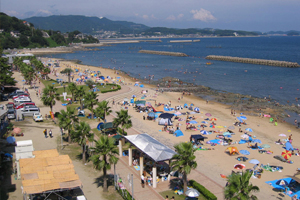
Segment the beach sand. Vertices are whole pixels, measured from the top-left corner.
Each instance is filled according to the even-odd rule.
[[[253,168],[254,165],[248,162],[252,159],[257,159],[264,165],[269,164],[283,167],[282,172],[274,172],[264,171],[260,179],[251,178],[251,182],[259,187],[261,192],[256,193],[258,199],[268,198],[269,199],[277,199],[278,193],[273,191],[271,187],[264,182],[268,181],[283,178],[289,175],[293,175],[300,163],[300,157],[296,156],[292,156],[293,164],[284,163],[273,158],[273,156],[278,155],[284,150],[282,145],[274,144],[279,139],[286,139],[292,133],[293,144],[294,148],[300,148],[299,129],[287,123],[280,123],[276,126],[268,120],[270,118],[262,118],[254,116],[247,116],[247,125],[240,126],[244,132],[246,128],[250,128],[254,131],[248,133],[261,140],[263,144],[267,144],[272,147],[267,149],[273,151],[273,154],[260,154],[258,150],[254,150],[247,148],[247,144],[240,144],[230,145],[236,147],[240,150],[248,150],[251,154],[247,156],[249,160],[245,162],[246,169]],[[218,118],[215,122],[218,126],[224,126],[224,128],[212,128],[206,127],[205,130],[226,131],[228,127],[233,125],[236,117],[242,115],[236,109],[236,116],[231,115],[231,110],[229,106],[210,101],[208,103],[203,99],[197,98],[193,96],[184,96],[178,103],[178,98],[181,97],[181,93],[172,92],[156,93],[154,85],[145,85],[145,88],[134,87],[133,85],[136,81],[134,78],[126,77],[121,73],[111,69],[76,64],[70,61],[64,61],[60,59],[59,62],[62,69],[68,66],[80,68],[83,71],[87,69],[94,71],[100,70],[103,75],[113,77],[120,76],[124,80],[128,87],[132,88],[138,92],[142,90],[150,90],[145,99],[153,104],[155,99],[157,103],[166,103],[171,101],[171,107],[192,103],[196,106],[200,108],[200,114],[194,114],[197,122],[201,122],[206,118],[205,113],[211,113],[211,118]],[[229,175],[232,170],[237,171],[232,167],[239,162],[236,158],[244,155],[237,155],[231,156],[224,152],[228,146],[216,145],[218,146],[211,146],[208,144],[204,144],[204,147],[211,148],[215,150],[199,151],[196,152],[198,166],[197,170],[210,178],[222,186],[226,185],[226,179],[221,178],[220,174]],[[159,126],[157,122],[142,120],[143,114],[136,112],[131,106],[128,111],[134,121],[133,125],[136,130],[147,133],[172,148],[174,144],[181,142],[188,142],[191,134],[200,134],[199,130],[195,131],[191,130],[185,130],[185,122],[174,121],[175,126],[178,122],[185,136],[181,137],[176,137],[166,132],[161,132],[162,126]],[[239,127],[235,126],[234,132],[235,134],[231,139],[234,141],[240,141],[242,133],[238,132]],[[114,98],[116,102],[123,100],[124,95],[121,97],[109,97],[110,102]],[[205,136],[209,139],[215,139],[216,133]],[[122,106],[112,106],[113,110],[118,111]],[[287,137],[279,137],[283,132]],[[49,58],[43,58],[44,61],[49,61]],[[183,112],[188,110],[184,108]],[[54,57],[51,61],[56,60]],[[74,80],[77,80],[75,75]],[[131,99],[131,96],[126,97]]]

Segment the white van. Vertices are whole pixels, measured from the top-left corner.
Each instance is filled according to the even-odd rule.
[[[22,114],[25,118],[27,116],[31,116],[32,117],[34,113],[40,112],[40,109],[37,107],[34,108],[34,107],[30,108],[23,108],[22,110]]]
[[[14,99],[14,103],[17,104],[26,103],[31,102],[31,99],[29,98],[19,98],[21,99],[18,98],[16,99]]]

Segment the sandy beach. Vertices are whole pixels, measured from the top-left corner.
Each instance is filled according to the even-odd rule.
[[[264,183],[267,181],[284,178],[288,175],[292,175],[295,173],[300,161],[298,156],[292,156],[293,164],[284,163],[272,157],[276,155],[280,155],[283,150],[282,146],[274,143],[279,139],[286,139],[292,133],[293,145],[294,149],[300,147],[300,142],[298,139],[299,131],[296,127],[286,123],[279,123],[276,127],[267,117],[263,118],[252,116],[247,116],[246,125],[241,125],[242,133],[238,132],[239,127],[235,126],[234,134],[231,139],[235,142],[239,141],[246,128],[250,128],[254,131],[248,133],[263,142],[257,145],[267,144],[271,146],[270,150],[274,154],[262,154],[255,150],[247,148],[247,144],[238,144],[230,145],[236,147],[240,150],[248,150],[251,154],[247,156],[249,160],[245,162],[246,168],[253,168],[253,164],[247,162],[252,159],[258,159],[261,164],[267,164],[284,167],[282,172],[273,172],[265,171],[262,175],[260,179],[251,179],[252,183],[259,186],[261,192],[257,193],[259,199],[267,198],[272,199],[277,197],[278,193],[272,191],[272,187]],[[66,66],[77,67],[83,70],[88,69],[92,71],[96,71],[100,70],[102,74],[113,77],[122,76],[127,86],[133,87],[137,90],[143,90],[148,89],[151,91],[147,96],[146,100],[154,104],[155,99],[157,104],[160,103],[166,104],[171,100],[171,107],[179,105],[189,104],[193,103],[195,106],[200,108],[200,113],[193,115],[198,124],[206,118],[206,113],[212,113],[210,118],[216,118],[216,126],[223,126],[223,128],[214,128],[206,127],[205,130],[212,130],[218,132],[225,132],[229,126],[232,126],[238,116],[243,115],[240,111],[236,110],[236,116],[231,115],[231,110],[229,106],[210,101],[208,103],[204,100],[193,96],[188,96],[184,95],[183,98],[181,93],[166,92],[162,93],[157,93],[154,86],[146,85],[145,88],[134,87],[133,85],[136,80],[128,77],[123,77],[122,74],[110,69],[75,64],[70,61],[59,60],[62,69]],[[203,145],[207,148],[214,148],[214,150],[200,151],[196,152],[198,164],[197,170],[205,174],[224,187],[226,183],[226,179],[221,178],[220,174],[229,175],[232,170],[237,171],[232,167],[239,162],[236,159],[238,155],[231,156],[224,152],[228,146],[224,146],[220,145],[212,146],[208,144]],[[129,113],[132,117],[134,121],[134,128],[138,130],[149,134],[170,147],[177,143],[189,140],[191,134],[199,134],[201,130],[185,130],[185,116],[180,116],[184,121],[174,121],[175,126],[178,122],[185,136],[181,137],[176,137],[165,132],[161,132],[162,126],[159,126],[157,122],[142,120],[143,113],[136,112],[133,108],[129,108]],[[215,139],[217,132],[207,136],[208,140]],[[121,106],[113,106],[114,111],[120,110]],[[122,98],[115,97],[116,102],[122,100]],[[279,137],[279,134],[285,134],[287,137]],[[187,108],[180,112],[188,111]],[[106,100],[112,100],[112,97]],[[182,99],[178,102],[178,98]]]
[[[205,182],[198,181],[207,188],[224,187],[226,183],[226,179],[222,178],[219,174],[229,175],[232,170],[239,171],[233,168],[234,165],[240,163],[245,164],[247,169],[253,168],[254,165],[248,162],[252,159],[260,160],[260,164],[267,164],[284,167],[281,172],[276,172],[264,171],[260,179],[256,178],[251,179],[252,184],[256,185],[260,188],[260,192],[255,194],[259,199],[278,199],[279,193],[272,190],[272,187],[264,182],[284,178],[288,175],[293,175],[300,163],[299,157],[295,155],[291,157],[293,164],[284,163],[272,157],[280,154],[284,150],[282,145],[274,144],[279,139],[286,139],[292,133],[293,144],[294,148],[300,148],[299,131],[296,127],[286,123],[279,123],[276,127],[267,117],[247,116],[247,120],[245,120],[247,124],[240,127],[243,132],[239,132],[239,127],[235,126],[232,137],[233,142],[238,142],[244,133],[246,128],[251,128],[254,132],[247,132],[254,137],[261,140],[262,144],[257,145],[267,144],[271,147],[268,149],[274,154],[262,154],[255,150],[246,147],[249,144],[232,144],[239,150],[248,150],[251,154],[246,156],[249,160],[244,162],[239,162],[236,158],[244,155],[235,155],[231,156],[224,152],[228,146],[217,145],[213,147],[205,142],[214,139],[218,133],[213,133],[209,135],[205,135],[208,139],[205,140],[203,148],[212,148],[215,150],[200,150],[196,152],[198,166],[188,178],[191,179],[197,179],[195,173],[201,173],[213,181],[213,185],[209,185]],[[96,67],[78,64],[71,61],[66,61],[61,59],[49,58],[41,58],[45,64],[49,62],[58,62],[61,67],[55,68],[58,76],[56,78],[53,73],[49,75],[52,79],[61,78],[67,81],[67,77],[58,73],[68,66],[79,71],[77,72],[92,71],[100,71],[102,75],[114,78],[119,77],[124,83],[122,90],[108,95],[103,94],[99,94],[99,101],[104,100],[120,102],[125,98],[131,98],[133,94],[140,98],[142,90],[148,90],[145,100],[154,106],[155,102],[165,104],[171,101],[171,107],[193,103],[195,107],[200,107],[200,113],[189,115],[195,117],[196,125],[196,130],[186,130],[186,115],[179,116],[183,121],[174,120],[174,128],[177,123],[184,134],[182,137],[176,137],[166,132],[162,131],[162,127],[156,122],[147,120],[143,120],[143,113],[136,112],[131,105],[128,112],[132,116],[133,126],[128,132],[128,134],[147,133],[162,143],[172,148],[176,144],[180,142],[188,142],[191,134],[199,134],[202,129],[197,127],[203,121],[207,118],[206,113],[212,114],[207,121],[209,125],[204,130],[224,133],[229,126],[233,126],[238,116],[243,115],[240,111],[236,110],[236,116],[232,116],[230,106],[211,101],[207,102],[203,99],[190,95],[184,95],[180,92],[157,92],[155,86],[144,84],[144,88],[134,86],[135,79],[127,76],[122,73],[115,70],[102,67]],[[113,112],[107,119],[111,121],[116,112],[123,108],[121,105],[111,105]],[[58,112],[62,109],[66,109],[61,104],[57,103],[54,108],[54,112]],[[43,115],[49,112],[49,107],[46,107],[39,103]],[[215,124],[215,128],[209,128],[211,118],[216,118]],[[215,193],[218,199],[223,199],[223,194],[219,190]],[[90,124],[92,129],[96,127],[98,123],[94,122]],[[79,77],[76,72],[74,78],[74,82]],[[190,111],[185,108],[179,112],[185,112]],[[279,137],[279,134],[285,134],[287,137]],[[282,199],[291,199],[287,197],[279,197]],[[90,111],[86,110],[87,114]]]

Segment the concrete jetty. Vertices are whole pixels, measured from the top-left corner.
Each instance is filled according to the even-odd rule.
[[[232,62],[248,63],[250,64],[265,65],[282,67],[296,68],[300,66],[298,63],[294,62],[281,61],[273,60],[259,59],[245,58],[237,57],[223,56],[213,55],[209,55],[205,58],[211,60],[227,61]]]
[[[159,55],[174,56],[183,57],[187,57],[189,56],[184,53],[176,52],[159,51],[145,50],[144,50],[140,50],[139,53],[154,54]]]

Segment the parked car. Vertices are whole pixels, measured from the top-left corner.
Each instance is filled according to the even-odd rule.
[[[40,112],[40,109],[37,107],[33,108],[24,108],[20,111],[22,111],[22,114],[24,117],[29,116],[33,116],[34,113],[39,112]]]
[[[15,119],[16,117],[16,113],[14,109],[9,109],[7,112],[7,118],[10,119]]]
[[[12,102],[8,102],[8,104],[6,104],[6,106],[7,110],[11,109],[15,109],[15,104]]]
[[[7,101],[8,99],[8,97],[6,95],[2,94],[1,93],[0,99],[1,97],[1,101]]]
[[[36,122],[43,121],[43,117],[42,116],[39,112],[35,112],[34,114],[33,112],[33,120]]]
[[[24,94],[22,93],[23,94],[19,94],[12,97],[12,99],[21,98],[27,98],[25,97],[29,98],[29,95],[25,93]]]
[[[22,93],[26,94],[28,93],[26,93],[22,90],[17,90],[13,92],[8,95],[9,98],[13,98],[11,97],[15,96],[19,94],[24,94]]]
[[[24,103],[27,102],[32,102],[30,98],[16,98],[18,99],[14,99],[14,102],[18,104]]]
[[[15,107],[17,108],[14,109],[18,109],[17,110],[25,107],[26,106],[32,105],[35,106],[35,103],[33,102],[25,102],[27,103],[23,103]]]

